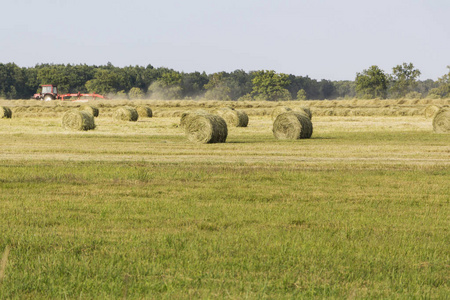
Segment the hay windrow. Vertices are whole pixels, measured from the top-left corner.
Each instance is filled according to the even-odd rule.
[[[222,117],[225,121],[229,127],[247,127],[249,119],[247,114],[244,112],[240,110],[236,110],[232,108],[227,107],[225,108],[220,108],[215,110],[214,113]]]
[[[127,106],[121,106],[123,107],[119,107],[113,112],[112,117],[113,119],[121,121],[132,121],[134,122],[138,120],[139,116],[137,111],[133,107]]]
[[[95,117],[98,117],[99,115],[99,109],[93,106],[85,105],[80,107],[80,110],[89,112],[90,113]]]
[[[139,118],[151,118],[153,115],[152,109],[150,107],[143,105],[141,105],[136,107],[136,110],[139,116]]]
[[[200,143],[224,143],[226,140],[228,134],[227,125],[224,119],[218,115],[198,113],[196,114],[189,114],[184,126],[186,135],[189,141]]]
[[[277,106],[279,107],[275,107],[272,111],[271,118],[272,116],[272,121],[276,120],[276,118],[281,114],[290,111],[292,111],[292,109],[288,107],[284,106]]]
[[[435,105],[429,105],[425,108],[425,112],[424,113],[426,118],[433,118],[440,109],[440,107]]]
[[[0,118],[12,118],[12,112],[10,108],[5,106],[0,106]]]
[[[278,139],[302,139],[311,138],[313,131],[313,126],[311,121],[306,114],[301,113],[294,111],[289,111],[278,115],[273,125],[273,132],[274,136]]]
[[[68,111],[63,115],[62,120],[62,126],[64,129],[84,131],[95,129],[95,125],[94,116],[90,113],[86,111],[81,111],[74,109]]]
[[[434,132],[439,133],[450,133],[450,109],[446,108],[441,108],[435,115],[433,119],[433,128]]]

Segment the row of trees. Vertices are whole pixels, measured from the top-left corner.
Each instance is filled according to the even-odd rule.
[[[60,93],[97,93],[119,98],[184,99],[245,100],[288,100],[362,98],[394,98],[409,97],[413,98],[428,97],[436,98],[450,97],[450,72],[437,80],[419,81],[420,71],[414,67],[412,63],[399,65],[393,68],[392,74],[387,74],[376,65],[356,75],[355,81],[341,81],[317,80],[306,77],[263,70],[247,72],[238,69],[230,73],[224,72],[209,74],[197,72],[185,73],[166,68],[155,68],[150,65],[145,67],[141,66],[115,67],[110,63],[100,66],[52,64],[41,64],[28,68],[20,67],[13,63],[0,64],[0,97],[7,99],[26,99],[38,92],[40,84],[52,84],[58,86]]]

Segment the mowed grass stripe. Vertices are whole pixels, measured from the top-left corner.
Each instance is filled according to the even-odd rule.
[[[132,136],[72,135],[43,135],[39,136],[28,134],[12,135],[0,148],[4,159],[25,160],[33,159],[58,160],[122,160],[136,160],[157,161],[164,158],[167,163],[173,156],[174,160],[218,161],[280,162],[284,160],[291,162],[299,160],[316,159],[324,161],[335,160],[384,162],[397,161],[401,163],[405,161],[434,164],[439,163],[448,165],[450,135],[435,135],[428,132],[405,132],[401,133],[381,132],[341,132],[337,133],[317,133],[312,139],[296,141],[276,141],[272,135],[230,136],[225,144],[203,145],[198,145],[188,142],[184,136]]]

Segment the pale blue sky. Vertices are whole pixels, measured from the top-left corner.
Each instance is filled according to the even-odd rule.
[[[220,0],[162,0],[158,1],[132,0],[1,0],[0,5],[0,63],[14,62],[20,66],[33,66],[38,63],[85,63],[89,65],[102,65],[108,62],[118,66],[151,64],[155,67],[166,67],[185,72],[202,71],[209,73],[242,69],[246,71],[257,70],[269,70],[319,79],[342,80],[354,80],[356,73],[375,64],[390,74],[395,65],[411,61],[422,73],[421,80],[430,78],[435,80],[448,72],[446,66],[450,64],[450,0],[379,0],[375,1],[355,0]]]

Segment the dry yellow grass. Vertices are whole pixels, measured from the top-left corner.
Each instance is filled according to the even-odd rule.
[[[383,100],[369,100],[354,99],[350,100],[324,100],[290,101],[277,102],[271,101],[207,101],[185,100],[89,100],[88,102],[52,101],[47,102],[34,100],[0,100],[0,106],[9,106],[16,117],[61,117],[64,112],[72,108],[77,108],[83,105],[95,106],[99,108],[101,114],[107,116],[111,117],[117,107],[126,105],[137,106],[147,106],[152,107],[154,117],[180,117],[182,113],[188,109],[204,109],[210,112],[220,107],[227,106],[241,110],[250,116],[263,116],[270,115],[276,106],[284,106],[292,108],[301,106],[309,108],[313,115],[322,116],[414,116],[423,115],[427,106],[432,105],[441,107],[450,105],[450,99],[418,99],[410,100],[406,99],[396,100],[389,99]]]
[[[134,122],[116,122],[108,117],[100,115],[96,122],[96,130],[85,132],[69,132],[62,129],[58,118],[23,118],[3,119],[0,123],[0,134],[11,142],[0,145],[3,160],[35,160],[114,161],[191,162],[212,162],[216,161],[237,163],[244,162],[248,163],[277,164],[306,162],[319,165],[338,164],[357,165],[362,163],[376,166],[381,163],[386,164],[405,164],[417,166],[436,165],[450,165],[448,158],[450,151],[450,135],[439,135],[438,140],[449,140],[443,144],[438,143],[430,120],[422,116],[355,116],[351,117],[331,116],[317,116],[314,120],[314,134],[311,139],[294,142],[278,142],[272,134],[272,122],[270,116],[255,116],[247,128],[229,128],[226,144],[200,145],[187,143],[183,129],[179,127],[179,118],[159,118]],[[415,142],[418,135],[433,140],[433,143]],[[82,143],[85,137],[95,138],[95,147],[90,143]],[[382,139],[389,137],[389,141],[377,140],[377,136]],[[371,138],[373,142],[365,142],[366,137]]]

